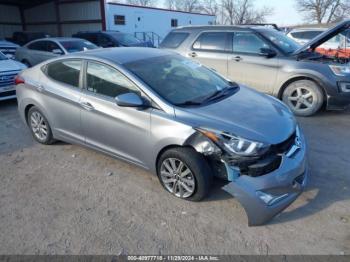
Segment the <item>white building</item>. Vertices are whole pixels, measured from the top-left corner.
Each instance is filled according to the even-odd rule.
[[[107,30],[115,30],[134,34],[135,33],[140,36],[144,33],[155,33],[163,39],[169,31],[179,26],[192,25],[204,25],[213,24],[215,21],[215,16],[197,13],[192,13],[158,8],[150,7],[144,7],[108,2],[106,5],[106,26]]]
[[[158,8],[144,7],[114,3],[108,0],[0,0],[0,38],[11,37],[12,33],[16,31],[29,31],[46,32],[53,36],[70,36],[78,31],[101,30],[116,30],[133,34],[137,34],[138,38],[146,35],[149,37],[158,35],[162,38],[174,27],[186,25],[205,25],[214,23],[215,16],[162,9]]]

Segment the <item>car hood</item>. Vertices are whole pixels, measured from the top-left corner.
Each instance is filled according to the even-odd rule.
[[[276,99],[258,92],[246,87],[241,86],[239,91],[227,98],[215,103],[199,107],[183,108],[175,107],[175,113],[177,118],[195,127],[209,128],[231,133],[238,136],[253,140],[270,144],[277,144],[282,142],[289,138],[295,130],[296,126],[295,118],[286,106]]]
[[[0,47],[3,48],[17,48],[20,46],[16,44],[5,40],[0,40]]]
[[[303,45],[293,53],[297,55],[301,53],[310,49],[313,50],[315,49],[338,34],[350,28],[350,20],[347,20],[340,23],[326,31],[322,33]]]
[[[150,47],[153,45],[149,42],[141,42],[137,43],[128,45],[123,45],[126,47]]]
[[[11,59],[7,59],[5,60],[0,60],[0,73],[8,71],[19,71],[25,69],[26,67],[25,65],[17,61],[15,61]]]

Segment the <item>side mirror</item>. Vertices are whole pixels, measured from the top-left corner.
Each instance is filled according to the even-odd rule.
[[[277,55],[277,53],[273,50],[269,48],[261,48],[260,51],[259,55],[262,56],[264,56],[268,58],[271,58]]]
[[[62,55],[63,53],[61,49],[54,49],[53,48],[52,53],[58,55]]]
[[[142,98],[142,97],[135,93],[126,93],[115,97],[116,104],[119,106],[124,107],[146,107],[147,105],[147,104]]]

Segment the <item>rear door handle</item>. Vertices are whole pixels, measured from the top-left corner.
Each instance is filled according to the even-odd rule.
[[[188,54],[189,56],[193,58],[196,57],[197,57],[197,53],[196,52],[192,52]]]
[[[239,56],[236,56],[231,59],[238,62],[242,60],[243,59]]]
[[[94,107],[88,102],[80,102],[80,105],[85,109],[89,111],[95,110],[94,109]]]

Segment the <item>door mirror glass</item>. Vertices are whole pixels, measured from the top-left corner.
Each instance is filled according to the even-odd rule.
[[[275,56],[278,54],[275,51],[269,48],[260,48],[260,52],[259,55],[264,56],[268,58],[270,58]]]
[[[53,49],[52,52],[53,54],[62,55],[63,54],[62,50],[58,49]]]
[[[142,97],[135,93],[127,93],[119,95],[115,98],[115,99],[118,106],[125,107],[142,107],[146,106],[146,104]]]

